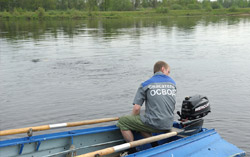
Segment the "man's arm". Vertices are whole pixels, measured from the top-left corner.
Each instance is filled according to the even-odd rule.
[[[134,115],[139,115],[140,113],[141,106],[137,104],[134,104],[133,110],[132,113]]]

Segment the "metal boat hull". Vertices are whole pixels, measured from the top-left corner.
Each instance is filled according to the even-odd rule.
[[[54,156],[71,156],[83,154],[105,148],[125,143],[119,130],[116,126],[107,126],[105,127],[98,127],[87,129],[75,130],[63,132],[48,134],[40,135],[29,137],[0,141],[0,157],[12,157],[16,156],[29,157]],[[157,143],[161,144],[157,147],[151,148],[151,145],[147,144],[136,148],[140,151],[128,156],[137,156],[141,157],[150,156],[164,156],[179,157],[190,156],[194,157],[203,156],[216,156],[220,157],[227,156],[245,156],[245,152],[237,147],[221,138],[219,134],[213,129],[210,130],[206,129],[202,129],[202,131],[198,133],[191,136],[186,137],[178,136],[172,137],[168,139],[162,140]],[[142,138],[138,133],[134,133],[135,135],[135,139],[138,139]],[[115,156],[114,154],[110,156]]]

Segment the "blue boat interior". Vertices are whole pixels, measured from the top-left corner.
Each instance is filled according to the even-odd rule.
[[[9,156],[65,156],[65,154],[73,153],[78,155],[125,143],[119,129],[114,125],[110,126],[98,127],[93,128],[77,130],[67,131],[63,132],[40,135],[29,137],[0,141],[0,157]],[[138,152],[128,156],[176,156],[200,156],[202,153],[202,156],[245,156],[245,152],[237,147],[221,138],[217,132],[213,129],[209,130],[204,128],[197,133],[194,133],[194,135],[188,136],[179,135],[175,136],[159,141],[158,142],[159,146],[152,148],[151,144],[147,144],[137,147]],[[134,132],[135,140],[141,139],[143,137],[138,133]],[[174,123],[174,127],[181,128],[181,127],[178,123]],[[111,155],[112,156],[116,156],[120,153]]]

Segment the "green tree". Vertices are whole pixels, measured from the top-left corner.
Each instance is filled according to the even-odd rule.
[[[152,7],[155,8],[157,7],[157,0],[152,0]]]
[[[78,2],[77,9],[80,10],[85,10],[86,9],[86,5],[85,0],[78,0]]]
[[[218,9],[222,8],[221,4],[218,3],[220,2],[215,1],[210,3],[212,4],[211,5],[212,9]]]
[[[0,0],[0,11],[9,10],[8,1],[9,0]]]
[[[89,12],[93,11],[97,11],[98,10],[98,6],[97,3],[98,5],[97,0],[88,0],[86,4],[86,6]]]
[[[133,5],[131,1],[129,0],[111,0],[111,10],[116,11],[128,11],[133,10]]]
[[[101,9],[99,10],[106,11],[111,10],[111,0],[102,0],[102,1],[99,7]]]
[[[188,9],[194,10],[197,9],[201,9],[201,6],[198,4],[189,4],[187,5]]]
[[[172,6],[171,4],[171,9],[174,10],[182,10],[183,8],[181,5],[177,4],[173,4]]]
[[[144,8],[146,8],[150,7],[150,1],[148,0],[142,0],[141,6]]]
[[[134,9],[138,9],[136,8],[140,7],[141,3],[140,0],[134,0]]]
[[[38,18],[43,18],[45,14],[45,12],[44,8],[40,7],[39,7],[36,12],[37,12]]]
[[[210,0],[203,0],[202,3],[202,7],[205,9],[209,7],[211,7],[211,5]]]
[[[163,7],[167,7],[168,5],[168,0],[162,0],[162,5]]]
[[[47,10],[55,10],[56,8],[56,4],[57,4],[56,0],[43,0],[43,8],[45,8]]]

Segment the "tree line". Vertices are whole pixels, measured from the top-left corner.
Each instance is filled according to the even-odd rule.
[[[242,8],[246,8],[250,7],[250,0],[219,0],[215,1],[205,0],[201,1],[195,0],[0,0],[0,11],[6,11],[10,12],[15,10],[28,11],[34,11],[38,9],[38,8],[42,8],[46,10],[64,10],[73,9],[87,11],[129,11],[147,8],[155,8],[164,7],[169,8],[174,10],[189,9],[215,9],[235,7]]]

